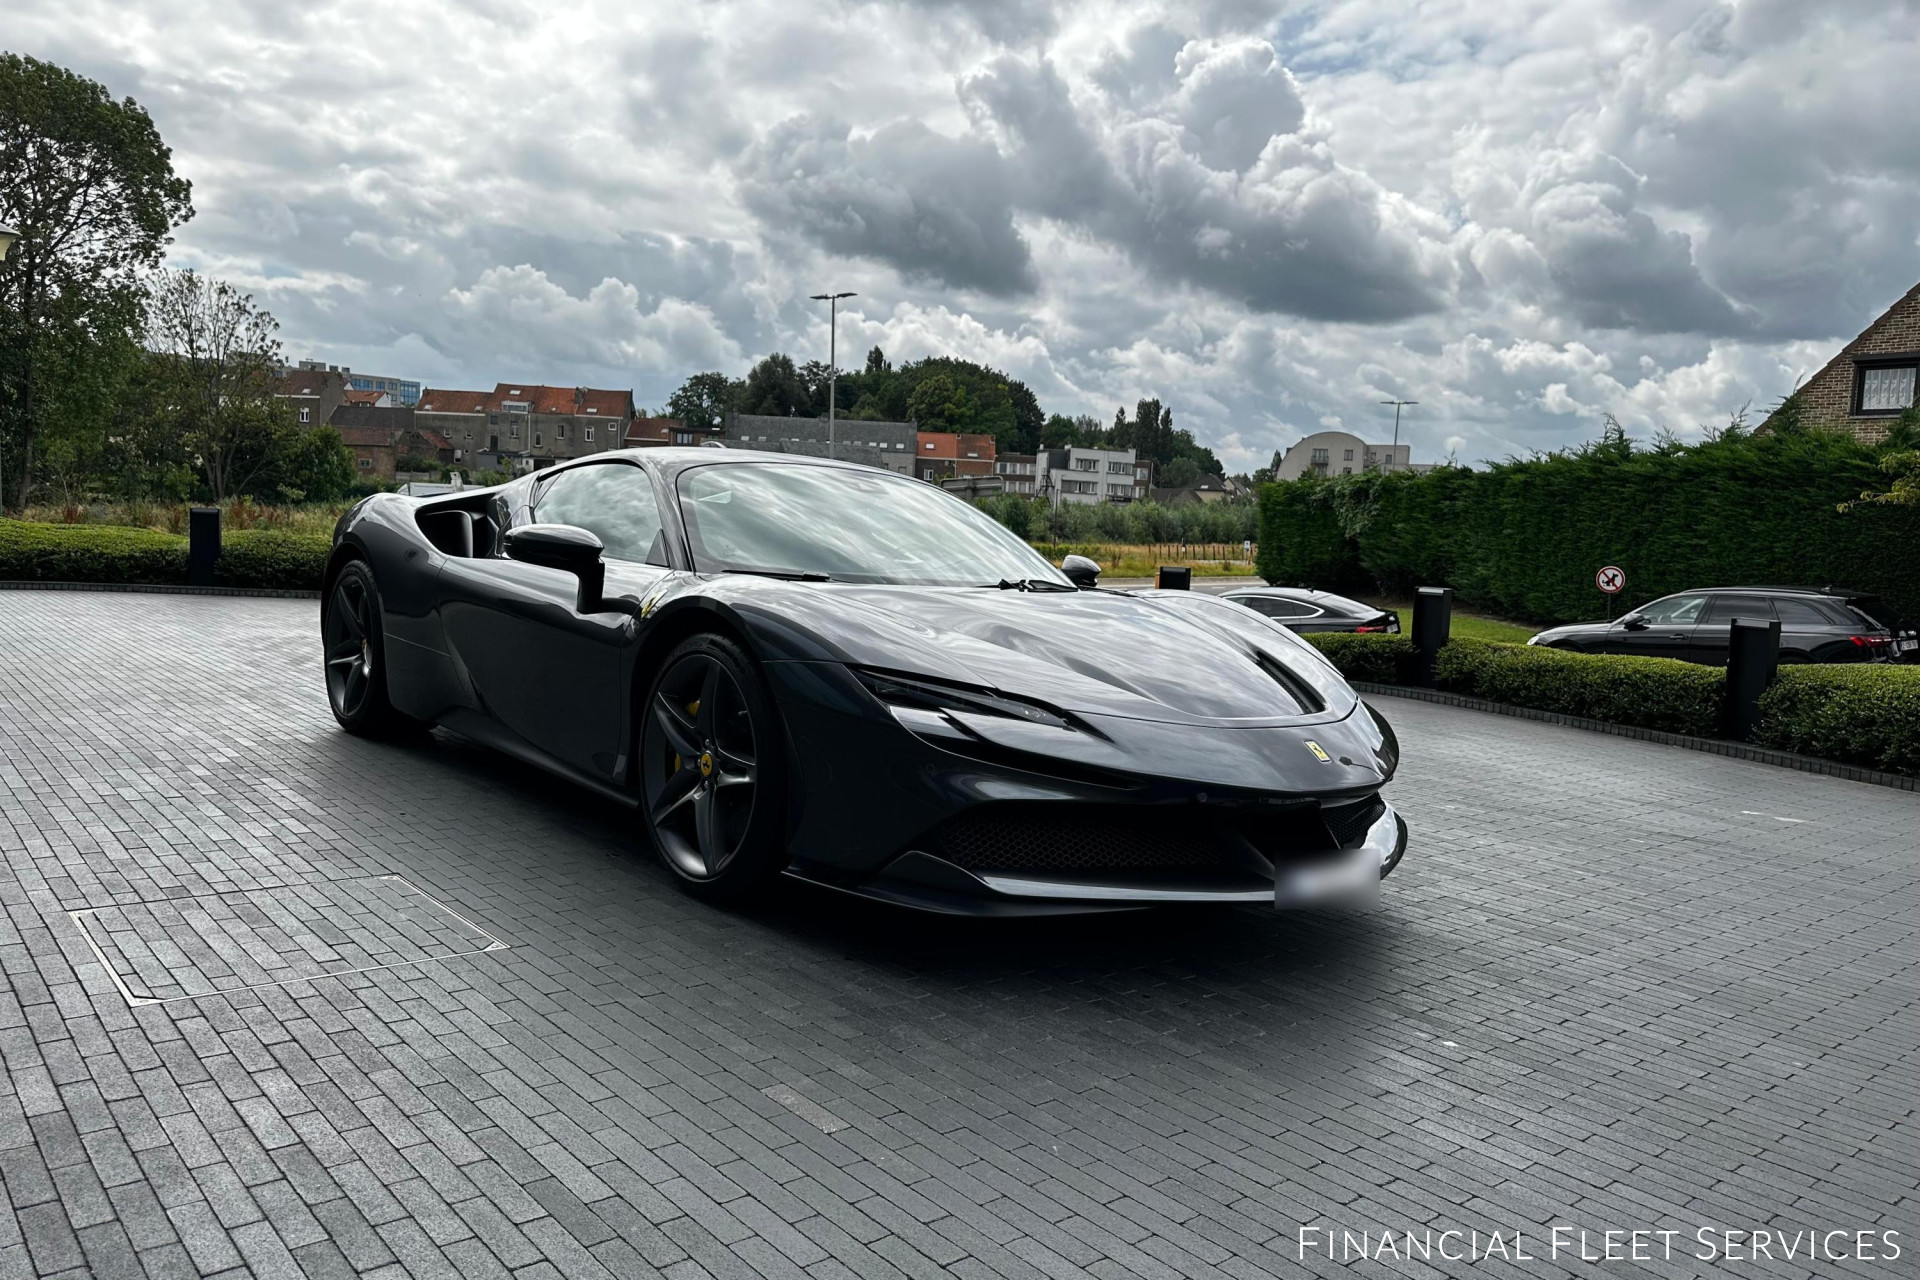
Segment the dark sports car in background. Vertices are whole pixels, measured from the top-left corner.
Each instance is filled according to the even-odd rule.
[[[1527,643],[1584,652],[1666,657],[1723,666],[1728,660],[1733,620],[1780,621],[1780,662],[1788,664],[1911,660],[1920,646],[1920,639],[1874,596],[1836,588],[1735,587],[1692,590],[1663,597],[1611,621],[1568,625],[1541,631]]]
[[[664,448],[601,454],[492,488],[420,499],[376,494],[341,517],[327,574],[322,621],[329,700],[341,725],[360,734],[439,724],[635,808],[647,841],[687,889],[727,900],[785,875],[892,902],[981,915],[1112,909],[1168,902],[1300,902],[1369,891],[1402,857],[1407,829],[1379,793],[1398,765],[1393,732],[1308,645],[1234,604],[1187,592],[1174,599],[1078,588],[1023,542],[966,503],[919,481],[848,463],[732,450]]]
[[[1222,593],[1222,598],[1247,607],[1296,632],[1400,633],[1399,614],[1328,592],[1305,588],[1269,587],[1241,588]]]

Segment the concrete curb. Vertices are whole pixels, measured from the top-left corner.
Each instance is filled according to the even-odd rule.
[[[253,597],[318,600],[321,594],[315,590],[230,587],[209,587],[157,584],[115,584],[42,581],[10,581],[0,581],[0,590],[122,592],[239,597]]]
[[[1907,791],[1920,791],[1920,778],[1742,743],[1619,724],[1511,705],[1431,689],[1350,681],[1352,687],[1363,694],[1399,697],[1560,725],[1735,758]]]

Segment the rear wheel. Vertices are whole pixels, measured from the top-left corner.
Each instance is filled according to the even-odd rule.
[[[326,677],[330,706],[337,721],[350,733],[379,737],[418,724],[394,709],[388,697],[380,600],[372,572],[363,561],[353,561],[344,566],[329,594],[322,621]]]
[[[643,706],[640,759],[644,821],[656,852],[684,888],[717,902],[736,900],[765,886],[785,864],[784,757],[774,704],[752,662],[736,643],[718,634],[701,633],[681,642],[662,665]]]

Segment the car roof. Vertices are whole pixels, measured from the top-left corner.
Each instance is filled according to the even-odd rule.
[[[1775,585],[1745,585],[1693,588],[1669,594],[1691,594],[1703,592],[1740,592],[1811,596],[1844,599],[1877,599],[1873,593],[1834,587],[1814,587]]]

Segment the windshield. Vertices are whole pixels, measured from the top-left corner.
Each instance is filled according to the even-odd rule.
[[[982,512],[928,484],[875,469],[765,463],[705,465],[682,473],[677,486],[697,572],[753,571],[784,574],[823,575],[837,581],[921,585],[995,585],[1003,580],[1033,579],[1071,587],[1066,578],[1023,541]]]

